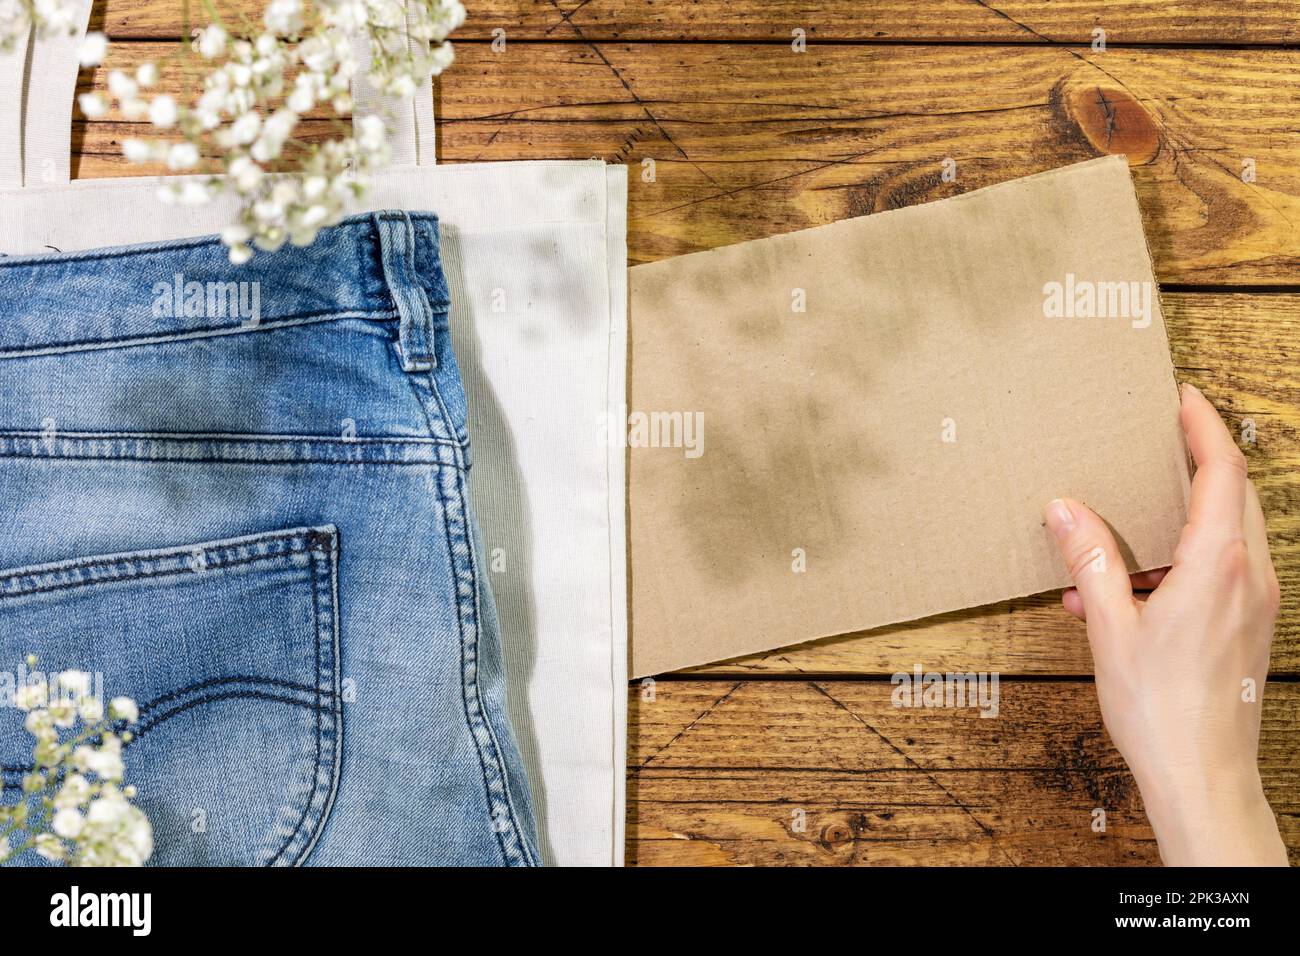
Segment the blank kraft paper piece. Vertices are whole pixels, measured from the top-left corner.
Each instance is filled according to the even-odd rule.
[[[632,676],[642,676],[1062,587],[1070,581],[1041,515],[1046,501],[1064,495],[1091,505],[1114,529],[1131,571],[1167,565],[1186,515],[1189,469],[1166,333],[1132,182],[1124,159],[1107,157],[940,201],[636,267],[630,270],[632,360],[629,420]]]

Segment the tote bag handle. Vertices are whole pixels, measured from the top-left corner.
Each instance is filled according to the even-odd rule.
[[[352,84],[353,110],[354,121],[366,115],[378,114],[384,117],[394,166],[432,165],[436,164],[436,140],[433,92],[431,79],[427,76],[418,87],[414,97],[404,102],[396,98],[381,95],[368,81],[370,54],[368,38],[363,34],[356,34],[352,41],[359,68]],[[429,42],[407,38],[412,54],[426,56],[430,50]],[[407,2],[408,25],[414,25],[413,3]]]
[[[65,184],[70,180],[72,110],[79,66],[77,52],[87,30],[93,0],[73,0],[78,6],[75,31],[71,35],[39,38],[31,28],[25,43],[20,39],[12,52],[0,55],[0,188]],[[364,34],[353,37],[353,48],[361,67],[353,81],[354,119],[375,113],[385,117],[394,165],[432,165],[437,161],[432,83],[426,79],[413,98],[404,102],[381,94],[370,85],[367,75],[370,54],[368,40]],[[428,54],[429,42],[410,40],[412,53]]]
[[[78,69],[77,51],[86,32],[92,0],[74,0],[77,6],[74,31],[71,35],[40,38],[29,28],[26,44],[19,40],[12,53],[0,55],[0,187],[11,187],[67,183],[70,177],[72,108]]]

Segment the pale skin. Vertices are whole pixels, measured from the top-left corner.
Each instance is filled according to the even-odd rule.
[[[1263,791],[1257,761],[1262,699],[1280,596],[1257,493],[1247,476],[1246,460],[1213,406],[1196,388],[1184,384],[1181,393],[1181,419],[1196,466],[1188,517],[1170,568],[1130,575],[1108,525],[1087,507],[1070,499],[1055,499],[1044,511],[1075,585],[1063,593],[1064,608],[1086,622],[1100,707],[1106,728],[1135,777],[1166,865],[1288,865],[1287,853]],[[1247,691],[1247,681],[1253,681],[1253,701]]]

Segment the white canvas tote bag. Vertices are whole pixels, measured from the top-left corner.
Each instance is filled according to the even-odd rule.
[[[543,161],[435,166],[432,84],[394,113],[394,165],[376,176],[360,211],[388,208],[432,211],[440,217],[443,262],[451,292],[453,340],[469,400],[474,461],[471,482],[486,553],[504,558],[492,579],[509,673],[511,714],[534,793],[541,846],[546,862],[563,865],[620,865],[623,859],[627,619],[624,452],[605,432],[624,406],[626,371],[626,168],[595,161]],[[27,50],[0,57],[0,255],[69,251],[212,234],[234,219],[235,202],[228,196],[202,207],[168,207],[155,198],[157,178],[69,181],[71,118],[80,37],[32,40]],[[354,90],[358,115],[382,106],[362,78]],[[453,69],[443,82],[460,81]]]

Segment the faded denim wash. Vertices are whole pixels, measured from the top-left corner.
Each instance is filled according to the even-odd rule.
[[[448,331],[448,294],[433,215],[390,212],[355,217],[322,232],[314,245],[260,254],[236,268],[216,238],[85,252],[0,259],[0,673],[21,674],[29,652],[44,672],[75,668],[95,674],[106,697],[128,695],[142,705],[136,738],[125,748],[126,776],[155,829],[154,865],[533,865],[539,863],[529,791],[506,712],[499,629],[467,487],[466,402]],[[31,740],[12,701],[0,709],[0,757],[8,803],[31,760]]]

